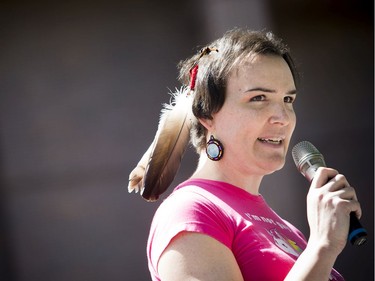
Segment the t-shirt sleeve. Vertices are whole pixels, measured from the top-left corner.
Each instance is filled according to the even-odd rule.
[[[203,195],[193,191],[187,187],[176,191],[165,200],[160,206],[156,212],[151,226],[148,244],[148,259],[155,271],[160,257],[171,241],[175,236],[184,231],[200,233],[208,235],[230,248],[233,235],[233,228],[229,217],[222,212],[213,202]]]

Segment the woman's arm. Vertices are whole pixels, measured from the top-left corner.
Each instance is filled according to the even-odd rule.
[[[347,242],[348,233],[349,229],[350,213],[355,212],[360,218],[361,210],[354,189],[349,184],[344,176],[339,174],[336,170],[325,168],[319,168],[312,182],[307,199],[307,212],[310,229],[310,237],[306,248],[300,256],[287,276],[285,280],[290,281],[305,281],[303,280],[316,281],[329,280],[329,276],[335,261],[337,257],[344,248]]]
[[[230,249],[210,236],[202,234],[190,232],[183,232],[173,239],[160,258],[158,265],[158,271],[162,281],[188,280],[191,281],[195,280],[214,281],[243,281],[243,277],[236,261]]]

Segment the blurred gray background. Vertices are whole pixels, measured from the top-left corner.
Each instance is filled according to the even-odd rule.
[[[258,1],[193,0],[189,1],[151,1],[144,0],[124,1],[17,1],[3,0],[0,5],[0,227],[0,281],[149,280],[145,248],[150,223],[154,212],[160,202],[147,203],[138,195],[127,193],[128,175],[149,145],[155,133],[161,104],[169,100],[168,91],[178,86],[176,63],[198,51],[199,47],[219,37],[227,30],[236,27],[271,30],[289,45],[302,75],[300,91],[296,106],[298,122],[293,141],[310,140],[323,153],[329,165],[344,173],[357,191],[363,210],[362,222],[369,232],[369,242],[359,249],[348,244],[334,266],[349,280],[374,280],[374,90],[374,66],[373,1],[356,0]],[[305,206],[308,184],[296,170],[290,154],[284,169],[264,180],[261,191],[274,209],[308,235]],[[189,148],[175,182],[186,179],[194,169],[197,157]]]

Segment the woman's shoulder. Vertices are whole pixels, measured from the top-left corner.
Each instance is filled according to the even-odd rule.
[[[194,211],[198,209],[207,208],[216,208],[216,204],[214,203],[214,199],[215,195],[201,185],[196,182],[192,181],[187,181],[178,185],[173,191],[160,205],[157,212],[169,212],[173,211],[179,213],[179,214]]]
[[[228,205],[222,197],[213,191],[215,187],[210,187],[206,185],[211,183],[205,181],[189,180],[177,186],[173,191],[159,206],[154,216],[153,223],[154,225],[163,226],[174,224],[189,225],[197,224],[202,225],[208,225],[225,226],[226,231],[232,226],[235,219],[232,214],[231,206]]]
[[[175,237],[183,233],[196,234],[203,234],[203,237],[209,236],[227,247],[230,247],[234,233],[232,220],[221,207],[216,204],[215,199],[215,195],[196,182],[189,181],[181,184],[161,203],[153,218],[149,235],[148,246],[148,254],[151,267],[155,268],[161,255]]]

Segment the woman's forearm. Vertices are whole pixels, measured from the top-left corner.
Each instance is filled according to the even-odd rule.
[[[307,245],[307,247],[297,260],[296,262],[288,274],[284,281],[328,281],[334,264],[338,254],[327,247],[316,245],[313,243]]]

